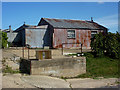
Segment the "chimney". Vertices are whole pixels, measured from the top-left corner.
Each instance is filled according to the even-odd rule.
[[[10,24],[9,29],[10,33],[12,33],[11,26]]]
[[[25,26],[25,21],[23,25]]]
[[[93,22],[93,17],[91,17],[91,22]]]

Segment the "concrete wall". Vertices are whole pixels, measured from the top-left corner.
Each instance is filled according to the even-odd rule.
[[[65,77],[72,77],[76,76],[80,74],[86,73],[86,58],[84,57],[77,57],[75,58],[62,58],[58,59],[46,60],[36,61],[32,60],[31,63],[31,74],[34,75],[48,75],[62,77],[62,76]]]

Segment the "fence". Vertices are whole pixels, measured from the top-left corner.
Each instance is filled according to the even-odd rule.
[[[82,53],[82,46],[83,44],[82,43],[62,43],[62,56],[64,51],[64,46],[65,44],[69,45],[69,44],[73,44],[73,45],[76,44],[76,46],[78,45],[78,46],[80,46],[80,48],[78,47],[79,48],[75,47],[75,48],[80,49],[81,52]],[[79,45],[78,44],[79,44]],[[69,48],[69,47],[68,48]]]

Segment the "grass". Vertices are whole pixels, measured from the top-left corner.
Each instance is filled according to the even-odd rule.
[[[75,78],[94,78],[95,79],[99,77],[110,78],[114,77],[118,78],[119,76],[118,70],[118,66],[119,60],[117,59],[113,59],[105,56],[101,57],[96,57],[96,58],[91,54],[93,53],[85,53],[86,59],[86,68],[87,72],[85,74],[79,75]]]
[[[78,54],[74,53],[72,54],[68,54],[68,56],[76,56]]]

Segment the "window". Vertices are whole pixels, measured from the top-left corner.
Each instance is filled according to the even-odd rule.
[[[91,38],[93,38],[96,33],[97,35],[97,31],[91,31]]]
[[[67,38],[75,38],[75,30],[68,30],[67,33]]]

